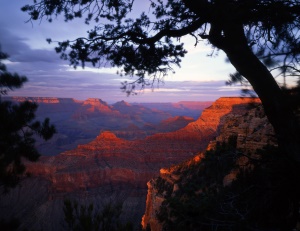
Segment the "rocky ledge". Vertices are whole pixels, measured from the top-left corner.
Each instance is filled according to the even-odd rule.
[[[264,111],[258,100],[255,99],[251,109],[250,109],[245,113],[241,103],[234,106],[234,110],[227,109],[229,102],[244,102],[237,99],[224,98],[215,102],[214,104],[203,113],[201,117],[206,118],[207,126],[218,130],[216,138],[209,143],[206,150],[212,150],[216,148],[217,144],[228,141],[231,137],[236,137],[236,147],[237,149],[250,155],[255,154],[255,151],[262,148],[267,145],[278,145],[275,137],[273,128],[265,116]],[[167,168],[161,168],[159,177],[154,178],[147,183],[148,190],[146,202],[146,210],[141,222],[143,228],[145,229],[150,227],[152,231],[158,231],[162,230],[162,225],[158,220],[157,215],[161,209],[163,202],[172,197],[182,190],[180,187],[181,183],[179,182],[190,181],[186,178],[192,178],[192,169],[189,176],[185,175],[187,170],[192,168],[200,163],[205,155],[201,152],[183,163]],[[236,173],[234,170],[224,177],[223,184],[227,185],[235,179]],[[220,117],[223,113],[216,108],[220,108],[223,111],[231,111],[230,113]],[[241,158],[237,160],[239,164],[245,163],[245,159]],[[220,123],[219,128],[216,127],[217,121]],[[202,119],[198,124],[203,123]],[[201,193],[200,191],[193,193]],[[213,117],[212,115],[218,115]]]

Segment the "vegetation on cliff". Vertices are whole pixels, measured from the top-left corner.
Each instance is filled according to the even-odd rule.
[[[142,223],[144,228],[149,225],[152,230],[183,230],[210,230],[253,230],[266,231],[297,230],[299,221],[298,214],[299,187],[297,183],[298,175],[297,164],[289,159],[278,147],[274,134],[274,130],[267,119],[261,105],[256,105],[243,115],[231,113],[225,116],[216,139],[209,144],[206,152],[197,155],[191,159],[179,165],[160,170],[160,177],[149,182],[147,201],[152,202],[152,206],[147,206]]]
[[[275,147],[271,146],[266,147],[249,156],[236,149],[236,137],[230,137],[228,143],[218,143],[215,149],[206,152],[201,161],[190,162],[189,165],[185,164],[172,171],[172,175],[177,175],[179,179],[171,184],[166,180],[160,177],[155,182],[155,186],[165,199],[157,213],[157,217],[159,221],[163,226],[163,230],[200,230],[204,231],[221,230],[235,231],[246,230],[291,230],[294,228],[298,218],[297,213],[297,204],[295,204],[298,199],[298,186],[294,183],[297,177],[293,171],[294,164]]]

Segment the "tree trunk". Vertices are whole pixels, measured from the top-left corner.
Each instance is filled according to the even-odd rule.
[[[281,230],[290,230],[296,225],[299,214],[299,186],[300,152],[300,126],[296,116],[294,113],[285,96],[272,75],[265,65],[257,58],[250,48],[244,33],[243,26],[230,23],[221,30],[213,25],[211,28],[211,36],[210,40],[212,44],[223,50],[227,55],[230,61],[237,71],[247,79],[261,100],[266,114],[270,123],[273,125],[278,141],[279,148],[281,152],[287,159],[290,164],[289,171],[293,174],[288,174],[284,177],[292,176],[293,179],[287,179],[288,181],[292,181],[293,198],[289,198],[294,201],[293,205],[294,209],[291,209],[289,216],[285,217],[285,221]]]
[[[270,122],[273,126],[277,137],[279,146],[282,152],[298,165],[300,165],[300,131],[298,122],[296,116],[293,112],[291,106],[289,105],[285,96],[268,69],[260,61],[254,54],[248,45],[246,38],[244,34],[243,25],[239,25],[232,23],[225,27],[222,25],[223,30],[218,30],[213,24],[211,28],[210,39],[212,44],[221,49],[226,53],[230,61],[237,71],[247,79],[261,100],[265,110],[265,112]],[[219,32],[219,36],[215,35]]]

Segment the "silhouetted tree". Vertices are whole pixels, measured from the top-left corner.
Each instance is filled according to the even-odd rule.
[[[172,65],[179,65],[186,52],[180,38],[186,35],[191,35],[195,40],[195,46],[202,40],[207,40],[214,48],[223,50],[240,75],[247,79],[261,100],[269,120],[273,125],[278,136],[279,144],[283,152],[296,162],[300,164],[300,147],[299,124],[282,91],[275,80],[271,72],[265,64],[276,61],[277,66],[272,68],[277,70],[284,74],[298,72],[300,48],[299,44],[300,10],[300,3],[296,0],[287,1],[279,0],[268,1],[264,0],[201,0],[197,1],[185,0],[150,0],[148,13],[142,12],[138,18],[133,18],[131,12],[134,7],[134,0],[117,0],[101,1],[89,0],[55,1],[37,0],[31,5],[24,6],[22,10],[29,13],[31,20],[40,20],[45,17],[50,23],[53,17],[62,14],[66,21],[83,17],[86,24],[93,22],[98,24],[88,31],[87,37],[81,37],[71,41],[67,40],[59,43],[56,51],[61,54],[61,58],[68,60],[75,67],[89,62],[94,65],[108,60],[112,66],[122,67],[123,74],[139,77],[138,79],[130,84],[124,83],[123,90],[129,94],[134,91],[136,84],[141,84],[143,88],[165,75],[172,69]],[[146,79],[147,75],[153,76],[152,80]]]
[[[21,76],[15,73],[9,73],[2,61],[8,58],[8,56],[0,50],[0,184],[6,188],[15,186],[18,183],[20,175],[25,172],[25,165],[22,163],[24,158],[30,161],[36,161],[40,155],[36,149],[34,135],[38,135],[45,140],[47,140],[51,138],[55,132],[54,126],[49,124],[49,120],[47,117],[42,123],[34,120],[38,104],[27,101],[18,104],[2,99],[1,95],[6,95],[8,91],[20,88],[27,80],[26,76]]]

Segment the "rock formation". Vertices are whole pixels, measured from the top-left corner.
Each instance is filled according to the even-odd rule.
[[[237,137],[237,149],[249,154],[255,153],[257,149],[262,148],[266,145],[276,145],[276,140],[273,128],[266,117],[258,99],[251,100],[252,102],[252,110],[245,104],[240,102],[246,102],[239,98],[221,98],[215,102],[212,106],[204,111],[200,119],[195,122],[195,124],[191,123],[185,128],[198,126],[204,128],[217,130],[217,137],[208,144],[207,151],[215,148],[217,143],[227,142],[230,137]],[[165,200],[178,192],[180,183],[178,182],[187,181],[186,176],[180,173],[183,172],[191,166],[201,162],[204,153],[200,152],[195,156],[184,162],[179,165],[167,168],[161,168],[159,178],[154,178],[147,183],[148,190],[145,213],[141,223],[143,228],[146,229],[148,225],[152,231],[158,231],[162,230],[162,225],[157,219],[157,212],[161,209],[160,207]],[[227,184],[235,178],[236,172],[233,172],[224,177],[223,184]]]
[[[37,136],[37,148],[42,155],[56,155],[64,151],[76,148],[78,144],[86,143],[91,141],[98,135],[100,131],[109,130],[114,131],[119,137],[127,139],[142,139],[149,135],[159,132],[173,131],[183,127],[190,121],[186,121],[186,123],[179,123],[175,121],[169,123],[170,126],[160,126],[160,121],[172,118],[171,114],[161,110],[151,109],[139,104],[132,105],[123,101],[110,105],[100,99],[91,98],[84,101],[77,100],[69,98],[41,97],[8,97],[4,98],[16,102],[21,102],[26,100],[40,104],[36,114],[38,120],[43,120],[48,116],[56,127],[58,132],[50,141],[45,142]]]
[[[180,163],[196,155],[199,151],[203,151],[211,140],[222,130],[219,126],[227,123],[225,117],[234,113],[238,117],[246,112],[250,102],[258,103],[258,99],[244,98],[220,98],[211,106],[203,111],[202,115],[195,121],[176,131],[161,133],[149,136],[144,139],[130,140],[119,138],[111,131],[102,131],[95,139],[88,143],[79,145],[75,148],[55,156],[41,158],[38,163],[27,163],[27,173],[31,177],[24,180],[20,187],[0,199],[0,214],[5,214],[6,218],[14,214],[18,218],[22,218],[23,228],[50,230],[62,230],[61,224],[63,219],[62,202],[64,198],[76,198],[84,203],[94,203],[97,209],[105,202],[110,200],[123,202],[123,219],[131,221],[138,227],[137,217],[141,217],[145,210],[147,189],[147,182],[152,178],[159,175],[159,169],[171,166],[175,168]],[[155,193],[156,188],[149,181],[148,186],[147,207],[143,222],[143,226],[151,222],[161,200]],[[88,106],[98,107],[102,102],[95,100],[89,100]],[[39,195],[34,204],[29,206],[30,212],[25,208],[35,195]],[[160,175],[169,175],[170,170],[161,170]],[[8,205],[6,200],[11,200],[11,204],[19,204],[15,208]],[[121,107],[128,107],[128,105],[121,103]],[[37,185],[42,185],[40,192]],[[181,119],[186,120],[186,118],[176,118]]]
[[[114,112],[113,111],[111,107],[105,102],[100,99],[94,98],[90,98],[84,101],[82,106],[85,107],[85,106],[88,107],[85,111],[90,112],[97,112],[110,114]]]

